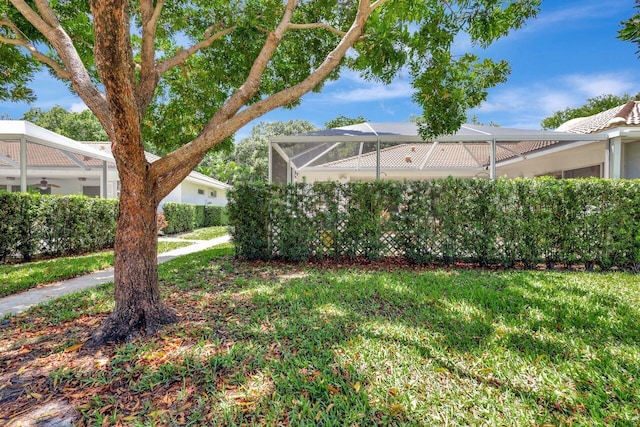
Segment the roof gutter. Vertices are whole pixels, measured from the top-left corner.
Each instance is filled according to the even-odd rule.
[[[271,143],[308,143],[331,142],[376,142],[417,143],[432,142],[436,141],[441,142],[490,142],[495,139],[496,142],[548,141],[605,141],[609,139],[609,135],[599,134],[548,133],[543,134],[515,134],[489,135],[447,135],[438,137],[431,140],[423,140],[419,135],[358,135],[322,136],[277,136],[270,139]]]

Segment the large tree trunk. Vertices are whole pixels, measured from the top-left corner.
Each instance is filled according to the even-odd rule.
[[[109,117],[101,117],[112,143],[112,152],[115,159],[121,183],[121,190],[115,247],[115,306],[113,311],[88,341],[86,346],[98,346],[110,341],[129,341],[140,336],[154,333],[164,324],[177,321],[178,317],[161,302],[158,286],[156,210],[159,202],[156,179],[149,176],[150,165],[145,158],[141,132],[142,110],[138,107],[135,68],[130,38],[128,4],[127,0],[92,0],[91,5],[94,18],[96,63],[104,85]]]
[[[158,286],[156,204],[148,189],[149,184],[141,180],[131,183],[125,178],[122,183],[115,247],[115,309],[94,334],[86,346],[98,346],[111,341],[130,341],[140,336],[154,333],[163,325],[176,322],[179,317],[162,303]]]

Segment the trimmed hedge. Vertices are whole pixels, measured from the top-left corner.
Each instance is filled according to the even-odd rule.
[[[202,227],[219,226],[228,225],[228,220],[225,207],[211,206],[199,206],[183,203],[170,202],[163,205],[163,212],[168,225],[163,231],[168,234],[172,234],[189,231]]]
[[[83,196],[57,196],[17,193],[0,192],[0,260],[4,260],[9,256],[20,256],[27,261],[37,254],[56,256],[81,253],[112,247],[114,243],[118,205],[117,200],[91,198]]]
[[[583,264],[589,269],[596,265],[603,269],[614,267],[637,266],[640,262],[640,181],[591,179],[569,180],[541,179],[491,180],[447,178],[443,180],[406,182],[381,181],[343,184],[331,182],[286,185],[240,184],[229,193],[228,209],[237,255],[249,259],[278,258],[295,261],[313,258],[363,257],[370,260],[390,256],[399,256],[417,264],[465,262],[511,267],[519,263],[529,268],[544,262],[550,266],[559,263],[566,265]]]
[[[225,226],[229,224],[229,221],[227,213],[226,208],[221,206],[204,206],[204,220],[203,227],[220,226]]]
[[[168,234],[178,233],[193,230],[195,226],[196,214],[196,206],[190,204],[171,202],[163,204],[163,210],[165,218],[168,224],[164,231]]]

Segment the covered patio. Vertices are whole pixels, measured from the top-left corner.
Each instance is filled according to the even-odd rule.
[[[0,121],[0,190],[15,192],[37,191],[43,194],[80,194],[105,198],[117,197],[117,173],[114,160],[110,153],[78,142],[45,129],[26,121],[13,121]]]
[[[534,164],[533,160],[550,154],[565,152],[567,159],[562,161],[577,174],[605,177],[609,177],[611,170],[609,158],[609,138],[607,134],[587,134],[521,129],[465,124],[454,135],[446,135],[426,141],[419,136],[417,124],[412,122],[396,123],[365,123],[298,135],[272,137],[269,154],[270,178],[272,182],[299,182],[303,180],[310,182],[331,180],[344,182],[354,180],[364,181],[376,179],[409,180],[430,179],[449,176],[485,178],[550,175],[558,168],[554,165],[540,165],[526,169],[525,164]],[[520,162],[522,167],[513,169],[515,164]]]

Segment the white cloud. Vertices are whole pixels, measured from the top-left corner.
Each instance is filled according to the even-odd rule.
[[[504,126],[528,128],[538,128],[541,120],[560,110],[570,107],[577,107],[584,104],[587,98],[608,94],[620,95],[626,92],[632,94],[636,86],[634,76],[629,73],[602,73],[598,74],[574,74],[560,76],[552,80],[540,82],[527,86],[511,87],[502,89],[498,88],[490,93],[488,100],[470,113],[479,115],[481,120],[492,120]]]
[[[342,90],[336,90],[328,95],[334,100],[344,102],[365,102],[378,101],[390,99],[407,98],[411,97],[413,90],[409,82],[405,81],[396,81],[388,85],[377,83],[371,83],[363,82],[367,87],[359,87]]]
[[[604,94],[621,94],[632,90],[636,86],[635,81],[626,75],[617,73],[604,73],[606,74],[586,75],[569,75],[564,77],[564,80],[568,86],[574,88],[575,91],[585,95],[587,97],[592,97]]]
[[[84,102],[74,102],[76,103],[72,103],[71,107],[68,109],[72,112],[81,112],[87,110],[88,108]]]

